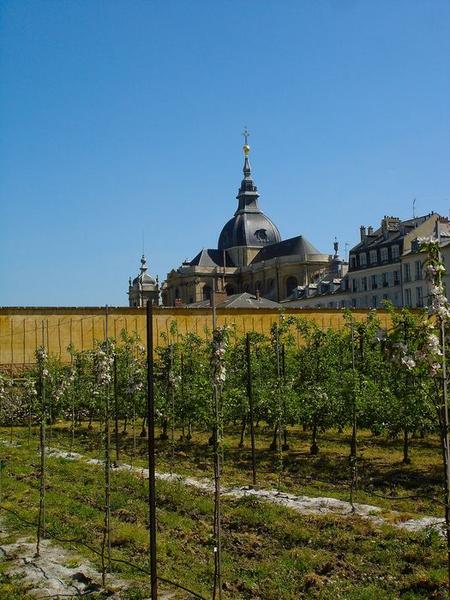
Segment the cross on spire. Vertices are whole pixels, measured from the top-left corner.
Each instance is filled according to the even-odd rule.
[[[245,145],[249,144],[248,143],[248,138],[250,135],[246,126],[245,126],[244,130],[242,134],[243,136],[245,141]]]

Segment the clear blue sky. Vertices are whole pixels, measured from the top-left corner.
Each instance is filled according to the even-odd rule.
[[[251,162],[263,209],[277,224],[284,239],[301,233],[324,252],[331,252],[334,235],[344,244],[357,242],[360,224],[377,226],[384,213],[410,218],[414,196],[418,214],[434,210],[448,216],[450,205],[450,3],[446,0],[159,0],[114,0],[29,1],[3,0],[0,6],[0,305],[126,305],[128,276],[137,274],[143,233],[151,271],[161,277],[204,247],[215,247],[222,225],[234,213],[242,166],[242,130],[246,124],[251,132]]]

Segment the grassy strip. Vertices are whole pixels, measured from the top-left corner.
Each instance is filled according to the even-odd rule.
[[[413,440],[411,453],[413,461],[408,466],[402,463],[402,442],[373,436],[366,432],[360,432],[358,452],[358,486],[355,496],[357,502],[376,505],[388,511],[397,511],[414,515],[443,516],[442,506],[432,498],[442,499],[442,472],[439,442],[435,437]],[[281,490],[312,496],[328,496],[343,500],[349,500],[350,472],[348,460],[349,446],[349,433],[325,432],[320,443],[321,451],[318,457],[309,455],[309,433],[298,429],[290,431],[290,450],[284,454],[284,467]],[[212,454],[208,442],[209,433],[196,432],[191,442],[177,441],[175,449],[175,464],[172,465],[170,442],[158,441],[157,469],[168,472],[173,467],[178,474],[199,477],[212,477]],[[225,455],[223,478],[225,485],[247,484],[251,483],[251,460],[249,448],[238,449],[238,431],[231,428],[224,435],[224,449]],[[271,439],[271,432],[259,427],[257,441],[258,483],[265,488],[277,488],[278,454],[268,450]],[[84,425],[77,433],[74,450],[93,457],[100,457],[99,436],[96,428],[89,430]],[[69,437],[66,424],[58,424],[53,433],[53,443],[59,447],[69,448]],[[120,435],[122,459],[128,463],[132,459],[133,443],[130,435]],[[137,455],[133,458],[135,466],[146,466],[146,444],[144,439],[137,437]],[[25,433],[18,429],[13,433],[23,440]],[[379,496],[393,496],[387,499]],[[176,439],[180,436],[177,430]]]
[[[362,519],[352,518],[301,516],[286,509],[250,498],[224,500],[224,566],[225,598],[277,600],[304,598],[363,600],[444,598],[446,569],[442,542],[435,533],[410,534],[387,527],[376,528]],[[157,481],[159,534],[158,559],[161,575],[179,581],[205,596],[210,597],[212,577],[212,499],[198,491],[172,482]],[[62,538],[79,538],[99,549],[101,541],[103,489],[99,468],[80,462],[48,457],[47,523],[52,532]],[[126,472],[112,472],[112,534],[113,556],[147,567],[148,545],[146,498],[146,482]],[[7,464],[3,478],[3,503],[31,521],[36,520],[38,492],[36,441],[28,447],[24,436],[22,446],[1,449]],[[145,576],[124,564],[114,564],[114,571],[121,577],[130,581],[130,590],[124,598],[148,598],[148,588]],[[10,515],[4,515],[8,526],[17,535],[30,534],[30,530]],[[100,567],[99,559],[80,545],[76,550]],[[10,598],[5,593],[0,582],[0,597]],[[90,440],[89,434],[79,448]]]

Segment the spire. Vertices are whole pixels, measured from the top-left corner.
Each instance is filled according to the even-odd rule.
[[[147,270],[147,263],[145,255],[143,254],[140,261],[141,263],[140,271],[142,276]]]
[[[243,169],[244,177],[248,179],[251,175],[251,170],[249,161],[248,156],[250,151],[250,147],[248,143],[248,138],[250,134],[247,129],[246,125],[242,134],[244,138],[244,143],[243,150],[245,159],[244,160],[244,165]]]
[[[252,210],[259,211],[257,200],[259,196],[255,185],[251,176],[251,169],[248,155],[250,151],[250,147],[248,143],[248,138],[250,135],[246,126],[242,134],[244,138],[244,143],[243,147],[244,159],[243,171],[244,177],[238,192],[237,199],[239,200],[238,211],[247,209]]]

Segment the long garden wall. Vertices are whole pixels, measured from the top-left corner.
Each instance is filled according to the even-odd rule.
[[[77,350],[93,349],[96,341],[104,339],[106,326],[106,312],[104,307],[86,307],[66,308],[42,307],[38,308],[28,307],[0,307],[0,367],[18,368],[35,362],[35,349],[44,343],[50,354],[69,361],[69,354],[67,349],[70,344]],[[209,335],[212,328],[212,309],[156,308],[154,312],[154,343],[160,345],[164,343],[162,333],[169,333],[171,322],[176,321],[179,333],[194,332],[201,336]],[[279,319],[279,310],[255,309],[219,309],[217,311],[217,325],[235,325],[238,334],[254,331],[267,334],[272,324]],[[108,333],[110,337],[118,338],[123,328],[129,333],[137,332],[144,344],[146,331],[145,308],[108,307]],[[284,312],[310,319],[324,328],[342,328],[344,324],[343,311],[336,309],[291,309]],[[390,319],[386,311],[380,310],[378,314],[383,327],[389,327]],[[356,320],[365,318],[366,310],[354,310]]]

